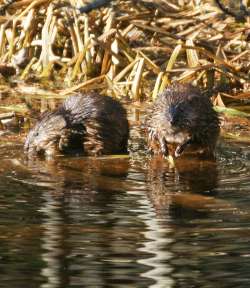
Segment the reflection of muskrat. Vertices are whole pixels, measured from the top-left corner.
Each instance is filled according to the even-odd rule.
[[[146,125],[149,149],[156,154],[161,154],[165,156],[170,155],[177,157],[181,155],[185,149],[197,151],[200,153],[208,155],[212,155],[214,150],[219,133],[219,122],[217,114],[213,109],[210,99],[202,94],[197,88],[187,84],[173,84],[166,89],[163,93],[159,95],[152,107],[146,120]]]
[[[68,98],[57,110],[43,114],[41,118],[29,133],[26,139],[24,147],[25,151],[30,154],[35,154],[33,153],[52,155],[58,151],[62,153],[67,153],[77,151],[92,156],[106,154],[114,154],[127,152],[128,130],[128,123],[125,110],[119,102],[107,96],[102,96],[96,93],[89,93],[87,94],[79,94]]]

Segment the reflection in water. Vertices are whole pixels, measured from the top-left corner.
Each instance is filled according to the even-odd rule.
[[[189,208],[201,208],[201,205],[207,205],[207,197],[200,195],[194,193],[205,193],[212,195],[217,183],[217,171],[215,162],[209,162],[188,160],[177,162],[175,168],[171,168],[167,162],[160,157],[153,157],[149,162],[148,173],[147,171],[149,188],[147,194],[155,209],[148,209],[145,204],[145,200],[140,201],[141,206],[145,206],[144,214],[139,216],[143,219],[148,228],[147,231],[143,232],[144,236],[147,240],[141,250],[153,254],[150,258],[140,260],[138,261],[153,268],[142,275],[155,280],[155,283],[149,287],[172,287],[176,284],[175,277],[173,277],[174,272],[174,267],[171,263],[171,259],[175,258],[174,254],[171,250],[171,245],[176,241],[173,237],[173,221],[172,217],[180,217],[178,210],[179,205]],[[173,213],[173,209],[177,209],[174,216]],[[195,204],[193,200],[198,197]],[[199,207],[196,207],[199,201]]]
[[[138,201],[138,205],[144,206],[146,209],[145,214],[139,216],[144,222],[148,230],[142,233],[146,240],[143,245],[139,250],[153,255],[151,257],[143,259],[139,259],[137,262],[148,266],[152,268],[141,276],[146,277],[155,281],[155,283],[149,286],[151,287],[163,288],[167,287],[171,288],[174,284],[174,280],[172,279],[171,274],[173,268],[169,262],[173,255],[169,250],[170,244],[173,240],[169,234],[173,229],[162,228],[152,209],[147,209],[144,200]]]
[[[47,282],[41,285],[41,287],[46,288],[52,288],[59,287],[61,282],[60,275],[60,265],[63,265],[60,262],[60,256],[62,252],[58,246],[60,242],[62,233],[60,225],[61,224],[61,220],[56,208],[59,204],[57,200],[52,196],[46,192],[44,194],[44,206],[39,210],[45,215],[44,220],[41,226],[44,228],[44,233],[42,239],[42,247],[44,252],[41,256],[43,261],[46,263],[44,268],[42,269],[41,274],[42,276],[47,278]]]
[[[48,278],[47,283],[42,284],[42,287],[67,287],[81,284],[102,286],[106,282],[104,274],[106,264],[99,263],[100,268],[92,269],[91,263],[96,262],[99,257],[98,252],[107,249],[112,253],[108,248],[110,244],[110,236],[105,238],[106,233],[97,227],[93,229],[89,223],[86,226],[86,217],[91,221],[91,218],[103,225],[107,225],[105,218],[100,219],[98,203],[101,197],[100,204],[105,207],[107,205],[112,205],[113,193],[121,186],[116,186],[115,181],[110,182],[110,174],[114,177],[123,177],[127,175],[128,160],[121,161],[115,160],[112,166],[113,171],[101,162],[97,160],[93,159],[89,161],[72,159],[66,162],[45,162],[37,160],[29,163],[29,166],[38,168],[38,164],[42,163],[39,169],[39,178],[42,183],[44,176],[53,175],[54,191],[45,191],[42,196],[44,205],[40,210],[44,215],[44,221],[42,225],[44,228],[43,242],[42,246],[44,250],[42,258],[46,263],[45,268],[40,273]],[[115,222],[111,219],[110,234],[115,233]],[[88,250],[83,247],[79,250],[78,244],[82,245],[82,243],[86,243]],[[104,196],[105,190],[109,187],[109,195]],[[68,242],[74,244],[67,250]],[[112,160],[107,159],[110,168]],[[99,239],[99,234],[104,236],[104,238]],[[113,241],[112,245],[115,249],[116,244]],[[95,246],[94,250],[91,249],[91,245]],[[91,209],[92,204],[95,208]],[[82,215],[85,210],[86,214]],[[114,188],[114,192],[110,191]],[[81,225],[82,220],[84,225]]]
[[[35,173],[38,186],[49,180],[51,184],[49,191],[44,191],[41,195],[43,206],[38,210],[44,214],[42,226],[44,230],[42,241],[43,254],[42,258],[46,265],[41,272],[42,276],[47,276],[47,281],[41,287],[74,287],[80,285],[99,287],[112,286],[119,287],[119,283],[149,283],[153,281],[142,276],[138,279],[137,272],[142,274],[149,269],[147,265],[141,265],[136,268],[136,260],[147,253],[139,250],[138,235],[144,225],[143,221],[135,218],[137,206],[134,200],[138,197],[132,193],[128,200],[124,189],[134,190],[138,183],[137,179],[124,181],[128,176],[129,159],[81,159],[63,159],[56,161],[44,162],[37,159],[28,163],[28,167]],[[131,211],[127,210],[130,205]]]
[[[237,253],[239,242],[242,249],[245,249],[245,240],[239,240],[237,233],[239,223],[244,226],[244,222],[249,220],[249,212],[246,212],[246,207],[243,209],[225,194],[219,186],[219,178],[224,178],[223,174],[226,173],[231,192],[241,190],[243,182],[239,183],[239,179],[244,179],[250,168],[241,164],[237,167],[229,169],[228,162],[226,168],[220,162],[220,174],[218,174],[217,162],[210,162],[186,159],[180,162],[177,161],[175,168],[171,168],[166,162],[156,157],[150,161],[148,172],[148,177],[149,189],[147,194],[155,209],[158,218],[161,224],[161,230],[169,230],[172,241],[162,249],[165,251],[171,251],[172,256],[169,260],[172,269],[171,276],[177,286],[186,287],[201,287],[205,283],[206,287],[214,287],[214,279],[222,279],[223,283],[219,287],[235,287],[236,283],[244,283],[250,280],[247,275],[247,281],[242,281],[238,278],[233,280],[234,277],[239,275],[229,263],[234,262],[237,268],[243,259],[238,258],[233,260],[231,253]],[[236,238],[238,244],[232,244],[232,238]],[[229,170],[232,175],[229,181],[228,177]],[[232,186],[233,183],[237,183],[237,186]],[[244,269],[239,270],[244,274]],[[238,159],[232,163],[238,163]],[[235,219],[238,223],[234,224]],[[224,235],[228,232],[228,236]]]
[[[145,153],[131,154],[131,158],[107,157],[93,159],[70,157],[60,157],[50,161],[23,159],[20,147],[8,149],[1,149],[0,182],[0,268],[1,286],[14,288],[25,287],[173,287],[217,287],[219,282],[221,287],[248,287],[250,282],[249,271],[250,267],[249,254],[250,219],[249,168],[249,147],[243,145],[241,153],[229,143],[226,149],[220,149],[217,162],[193,160],[177,161],[175,167],[171,168],[166,161],[157,158],[147,159]]]
[[[148,195],[157,211],[159,212],[164,209],[165,214],[171,214],[170,208],[174,205],[183,205],[189,208],[196,208],[201,209],[203,205],[209,204],[216,192],[217,181],[218,175],[216,161],[203,161],[196,159],[184,159],[176,161],[175,167],[171,167],[165,160],[160,157],[153,157],[149,164],[148,173],[148,180],[150,188],[148,194]]]

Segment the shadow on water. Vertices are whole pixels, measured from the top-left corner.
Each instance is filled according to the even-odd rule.
[[[28,159],[22,154],[22,147],[15,142],[1,143],[0,188],[0,269],[1,287],[168,287],[219,287],[240,287],[248,287],[250,282],[249,271],[250,267],[249,252],[250,217],[249,170],[250,148],[245,144],[222,143],[218,146],[217,161],[202,161],[195,159],[185,159],[176,162],[175,168],[170,167],[166,161],[156,157],[149,159],[142,150],[141,132],[134,128],[131,134],[135,146],[131,150],[130,157],[107,157],[97,158],[71,157],[58,157],[52,160]]]

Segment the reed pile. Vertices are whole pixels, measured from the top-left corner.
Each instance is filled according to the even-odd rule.
[[[229,97],[237,93],[239,99],[249,99],[250,94],[249,83],[250,23],[248,18],[240,22],[236,19],[226,14],[211,0],[179,0],[137,1],[129,0],[113,1],[109,6],[94,10],[87,14],[81,14],[77,8],[85,5],[85,1],[75,0],[68,1],[54,0],[20,0],[6,6],[2,5],[0,20],[0,73],[6,78],[10,76],[27,82],[31,80],[42,81],[46,79],[53,80],[54,88],[60,90],[62,95],[67,95],[73,91],[85,89],[99,89],[118,98],[125,97],[135,100],[154,98],[167,85],[173,81],[190,82],[210,91],[225,87],[229,90],[225,95]],[[222,101],[221,97],[217,97],[216,102]]]

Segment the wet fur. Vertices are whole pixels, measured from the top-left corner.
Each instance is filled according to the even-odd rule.
[[[146,130],[149,150],[156,154],[161,154],[164,156],[171,155],[177,157],[187,150],[193,150],[203,154],[212,155],[214,150],[219,133],[219,122],[217,114],[213,109],[210,99],[202,94],[198,89],[188,84],[173,84],[160,94],[158,96],[151,108],[146,119]],[[173,106],[175,108],[174,113],[175,121],[173,125],[171,122],[172,116],[170,112]]]
[[[125,110],[119,102],[107,96],[102,96],[96,93],[89,93],[87,94],[80,94],[68,97],[65,101],[57,110],[45,113],[31,130],[28,135],[25,142],[24,149],[28,154],[47,154],[52,155],[58,152],[65,153],[70,153],[77,151],[93,156],[107,154],[127,153],[127,149],[128,133],[129,135],[127,116]]]

